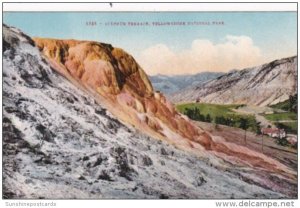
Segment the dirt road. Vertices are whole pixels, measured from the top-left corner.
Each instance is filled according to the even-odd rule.
[[[266,112],[274,111],[272,110],[274,109],[267,107],[249,106],[246,106],[235,109],[232,110],[238,113],[246,114],[250,114],[254,115],[257,122],[260,122],[260,126],[263,127],[271,126],[273,128],[277,127],[271,122],[264,117],[265,116],[259,115]]]

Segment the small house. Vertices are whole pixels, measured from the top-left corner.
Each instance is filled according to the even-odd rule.
[[[273,138],[284,138],[286,137],[286,133],[284,129],[274,128],[262,128],[261,131],[262,134],[267,135]]]

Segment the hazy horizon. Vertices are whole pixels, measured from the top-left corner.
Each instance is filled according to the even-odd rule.
[[[296,55],[293,55],[289,56],[276,59],[272,60],[268,62],[263,63],[259,65],[251,66],[246,68],[238,69],[233,69],[226,71],[228,72],[217,71],[213,71],[205,70],[198,72],[187,74],[189,73],[177,74],[172,74],[174,75],[158,73],[157,74],[149,75],[150,76],[190,76],[202,73],[210,73],[208,72],[217,73],[228,73],[235,70],[240,71],[245,69],[252,68],[266,64],[267,64],[273,61],[283,59],[294,57],[298,57],[297,53]]]

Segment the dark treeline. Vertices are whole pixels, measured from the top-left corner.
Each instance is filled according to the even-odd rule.
[[[252,116],[244,116],[233,114],[229,114],[225,116],[221,115],[213,117],[208,113],[209,114],[202,114],[200,108],[196,107],[192,108],[186,108],[183,113],[193,120],[212,123],[223,125],[240,128],[244,130],[250,130],[259,134],[260,132],[260,127],[258,122],[256,122],[255,118]]]

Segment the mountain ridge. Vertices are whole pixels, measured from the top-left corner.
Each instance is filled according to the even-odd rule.
[[[251,68],[247,68],[242,70],[228,73],[217,78],[196,86],[192,86],[179,92],[172,94],[169,98],[174,102],[194,102],[196,101],[219,104],[245,104],[263,106],[272,105],[285,100],[291,95],[295,94],[297,86],[297,56],[290,57],[272,61],[272,62]]]
[[[151,75],[149,79],[150,79],[155,90],[161,91],[162,92],[168,95],[183,89],[187,87],[192,85],[192,86],[203,83],[220,76],[224,74],[225,73],[219,72],[199,72],[201,73],[194,74],[174,75],[164,75],[160,74],[152,76]]]

